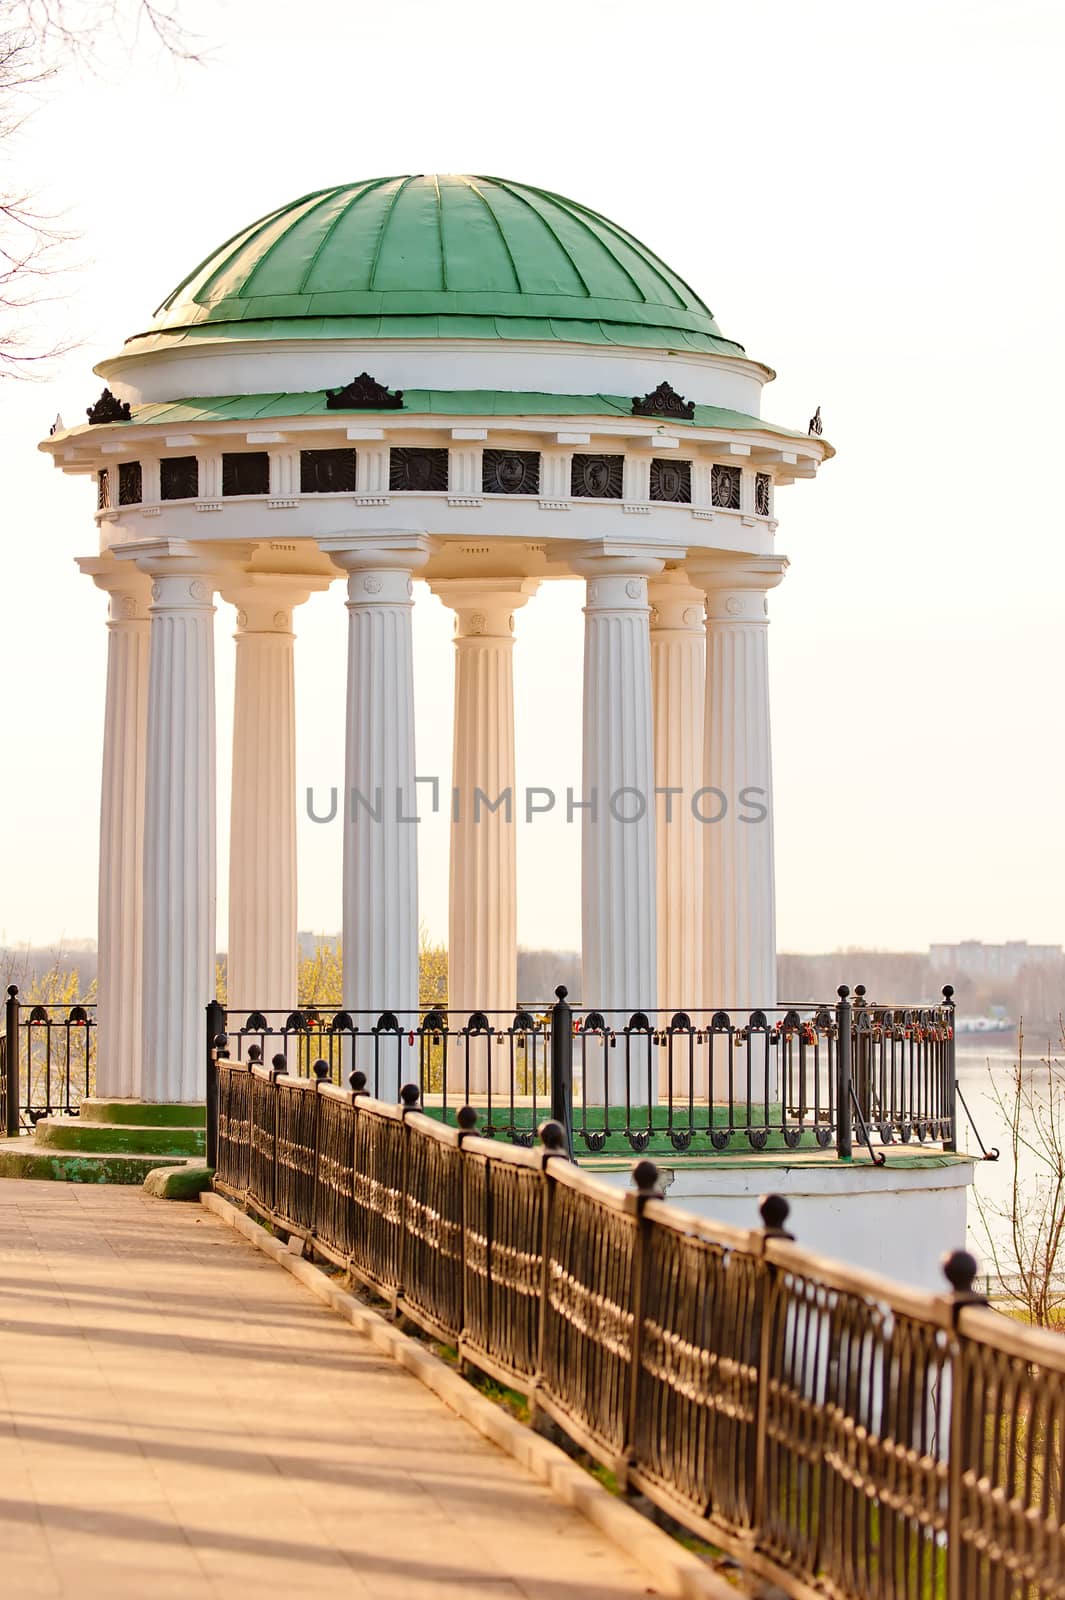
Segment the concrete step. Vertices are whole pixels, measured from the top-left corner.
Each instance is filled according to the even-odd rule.
[[[127,1124],[142,1127],[205,1127],[206,1108],[203,1103],[151,1103],[135,1099],[85,1099],[80,1106],[80,1118],[84,1123]]]
[[[202,1156],[205,1152],[205,1127],[176,1127],[83,1121],[80,1117],[47,1117],[37,1123],[34,1138],[36,1145],[42,1149],[125,1155],[181,1157]]]
[[[176,1164],[172,1155],[135,1155],[105,1151],[68,1151],[40,1146],[34,1136],[0,1140],[0,1179],[28,1179],[83,1183],[142,1185],[149,1172],[161,1166],[171,1168]]]

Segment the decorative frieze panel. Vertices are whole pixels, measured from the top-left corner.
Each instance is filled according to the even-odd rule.
[[[755,475],[755,514],[767,517],[771,515],[771,474],[760,472]]]
[[[533,451],[487,449],[483,451],[482,468],[482,480],[483,492],[487,494],[540,494],[540,453]]]
[[[620,455],[605,455],[575,454],[572,459],[571,478],[571,493],[573,497],[622,499],[624,458]]]
[[[143,500],[142,483],[142,470],[140,460],[119,463],[118,474],[118,501],[120,506],[138,504]]]
[[[390,453],[389,487],[392,491],[405,492],[440,492],[448,489],[448,449],[405,447],[393,447]]]
[[[107,469],[100,469],[97,473],[97,511],[110,509],[110,488],[109,473]]]
[[[650,501],[690,504],[692,499],[691,461],[653,458],[650,467]]]
[[[199,491],[199,471],[197,458],[193,455],[180,457],[164,458],[160,461],[160,498],[165,501],[196,498]]]
[[[354,493],[356,488],[357,458],[355,449],[336,449],[332,450],[304,450],[300,452],[300,489],[302,494],[319,493]]]
[[[741,471],[739,467],[714,463],[711,478],[711,496],[713,507],[722,509],[739,510],[741,506]]]
[[[222,496],[266,495],[270,492],[268,451],[256,452],[222,453]]]

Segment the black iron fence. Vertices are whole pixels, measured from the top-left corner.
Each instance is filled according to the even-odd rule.
[[[561,1122],[574,1149],[592,1154],[834,1149],[849,1159],[856,1135],[882,1161],[881,1145],[932,1141],[953,1149],[956,1135],[953,989],[944,989],[942,1003],[928,1007],[873,1005],[859,986],[852,1001],[845,985],[832,1005],[775,1006],[751,1011],[680,1011],[662,1017],[571,1008],[561,988],[553,1005],[462,1015],[439,1006],[412,1013],[364,1013],[324,1006],[238,1013],[216,1006],[208,1019],[208,1051],[219,1033],[228,1036],[231,1055],[307,1078],[317,1071],[339,1086],[359,1070],[370,1094],[395,1102],[404,1083],[416,1084],[425,1113],[453,1126],[461,1106],[476,1106],[484,1134],[529,1147],[545,1111]]]
[[[0,1057],[0,1128],[8,1137],[31,1129],[42,1117],[57,1113],[77,1115],[82,1100],[94,1092],[96,1056],[96,1006],[92,1003],[22,1003],[17,985],[7,989]]]
[[[696,1534],[719,1544],[796,1596],[857,1600],[1046,1600],[1065,1593],[1065,1339],[1013,1323],[988,1309],[971,1290],[977,1264],[962,1252],[945,1264],[954,1293],[930,1297],[804,1252],[783,1232],[787,1204],[774,1196],[762,1203],[763,1230],[750,1232],[707,1222],[667,1206],[657,1193],[655,1164],[638,1161],[629,1192],[597,1180],[567,1159],[561,1125],[544,1125],[539,1148],[519,1148],[479,1134],[475,1108],[461,1107],[455,1128],[425,1114],[410,1083],[398,1107],[334,1085],[325,1068],[305,1079],[212,1053],[207,1140],[218,1189],[298,1237],[483,1372],[528,1394],[534,1416],[550,1418],[629,1489],[641,1492]]]

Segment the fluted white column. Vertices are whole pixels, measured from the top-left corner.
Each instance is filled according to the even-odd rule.
[[[720,555],[688,564],[689,576],[705,589],[707,600],[707,643],[705,725],[703,817],[705,901],[704,930],[708,1004],[744,1009],[774,1005],[777,1000],[773,823],[768,670],[768,590],[781,581],[787,563],[782,558]]]
[[[204,1007],[215,994],[216,803],[213,574],[203,557],[142,557],[137,564],[152,575],[143,873],[144,910],[143,1003],[141,1098],[157,1102],[201,1101],[205,1095]]]
[[[517,999],[517,926],[515,823],[515,745],[513,669],[514,613],[536,592],[536,580],[487,579],[434,581],[430,587],[456,614],[448,962],[448,1004],[460,1013],[514,1011]],[[471,1056],[470,1090],[486,1089],[488,1048]],[[509,1069],[501,1051],[492,1057],[495,1088],[505,1088]]]
[[[99,1098],[133,1098],[140,1093],[143,911],[142,888],[145,758],[149,647],[149,579],[135,569],[108,559],[86,558],[78,564],[110,597],[101,797],[98,917],[98,1020],[96,1093]]]
[[[585,613],[582,804],[582,1003],[615,1015],[607,1020],[617,1025],[638,1009],[654,1014],[657,987],[654,780],[647,574],[659,571],[661,560],[628,558],[572,561],[588,577]],[[624,1091],[621,1060],[611,1064],[611,1098]]]
[[[412,647],[413,571],[428,558],[427,541],[415,538],[400,548],[325,540],[321,545],[348,574],[348,655],[343,875],[343,981],[345,1006],[363,1013],[395,1012],[405,1031],[412,1026],[418,1003],[417,810]],[[401,1083],[417,1079],[416,1055],[412,1048],[397,1058],[394,1050],[380,1053],[381,1074],[372,1086],[382,1098],[395,1099]],[[372,1026],[374,1016],[362,1016],[360,1026]]]
[[[224,598],[237,606],[229,876],[228,1005],[237,1010],[293,1009],[297,1003],[297,966],[296,741],[292,610],[328,580],[258,573],[245,575],[224,589]]]
[[[702,828],[692,809],[692,799],[703,783],[702,771],[705,665],[704,595],[680,573],[670,572],[649,584],[651,666],[653,695],[655,783],[657,792],[656,827],[658,963],[658,1001],[664,1012],[694,1011],[704,1006]]]

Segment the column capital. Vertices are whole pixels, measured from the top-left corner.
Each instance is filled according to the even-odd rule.
[[[789,564],[788,559],[782,556],[749,555],[722,551],[692,554],[685,565],[690,579],[706,593],[724,590],[765,592],[781,583]]]
[[[330,536],[319,540],[319,547],[348,578],[348,610],[360,606],[411,606],[413,597],[413,574],[428,562],[434,543],[427,534],[415,530],[396,533],[386,532],[367,536],[349,535]]]
[[[318,539],[318,546],[340,571],[347,573],[392,571],[410,574],[421,569],[432,555],[433,541],[428,534],[419,530],[404,530],[397,532],[385,531],[368,535],[345,534]]]
[[[430,580],[429,589],[456,613],[456,638],[461,639],[483,637],[509,640],[513,634],[513,613],[526,604],[539,588],[539,579],[517,580],[513,577],[440,579]]]
[[[150,579],[135,566],[120,563],[108,556],[75,558],[79,569],[83,574],[92,578],[97,587],[108,594],[110,602],[109,613],[109,626],[136,623],[147,623],[150,598]]]
[[[553,547],[552,554],[563,559],[575,573],[586,578],[623,576],[652,577],[662,572],[666,560],[682,560],[686,551],[681,548],[663,547],[614,538],[597,540],[566,541]]]
[[[187,541],[163,538],[149,541],[135,541],[111,547],[116,561],[134,563],[137,569],[151,578],[152,611],[212,610],[214,593],[234,570],[251,559],[254,547],[248,544],[227,545],[222,552],[218,546],[208,546]]]
[[[291,634],[293,608],[306,602],[310,594],[327,589],[333,580],[330,575],[294,573],[246,573],[236,575],[222,584],[220,590],[223,600],[237,608],[237,639],[252,634]]]
[[[653,634],[672,632],[702,636],[705,625],[705,591],[689,582],[685,573],[671,570],[650,581],[648,588],[648,597],[651,608],[650,628]]]

